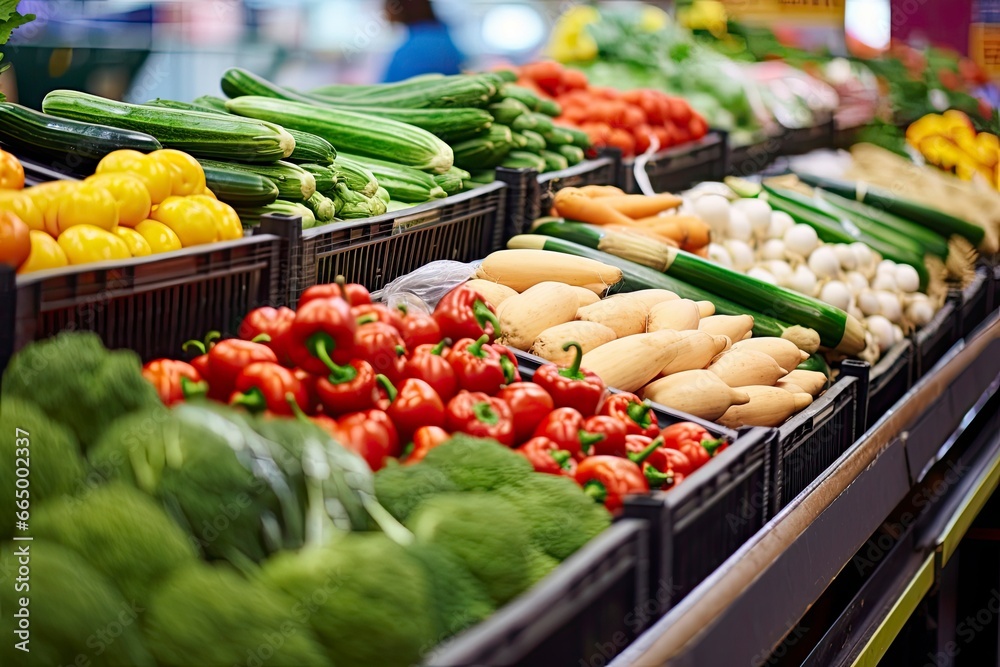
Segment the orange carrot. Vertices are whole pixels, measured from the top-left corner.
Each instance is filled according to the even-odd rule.
[[[603,203],[630,217],[637,219],[656,215],[661,212],[679,207],[682,202],[681,198],[669,193],[663,193],[651,196],[639,195],[626,195],[601,198]]]
[[[686,216],[672,215],[646,218],[641,221],[643,228],[649,229],[661,235],[671,238],[678,243],[684,249],[707,246],[710,241],[710,228],[703,220],[694,216]]]
[[[626,226],[613,224],[604,226],[604,229],[610,232],[616,232],[626,234],[640,235],[654,241],[675,247],[679,247],[679,244],[673,239],[658,233],[651,229],[635,226]]]
[[[564,188],[557,193],[554,199],[554,205],[560,216],[570,219],[598,225],[615,224],[630,226],[635,226],[635,222],[627,216],[603,203],[603,198],[590,198],[573,188]]]
[[[626,193],[618,187],[612,186],[588,185],[577,189],[581,192],[592,198],[600,198],[612,196],[624,196]]]

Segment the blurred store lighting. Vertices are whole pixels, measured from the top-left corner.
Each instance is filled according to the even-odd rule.
[[[889,45],[891,33],[891,13],[890,0],[847,0],[845,7],[845,30],[850,39],[854,40],[871,49],[878,51],[885,50]]]
[[[534,7],[527,5],[512,4],[508,5],[499,5],[490,9],[484,14],[482,22],[482,38],[489,48],[500,53],[516,53],[530,50],[539,47],[546,35],[547,29],[542,17]]]

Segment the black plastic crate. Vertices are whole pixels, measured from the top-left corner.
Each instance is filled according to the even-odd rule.
[[[108,347],[133,349],[145,359],[179,354],[184,341],[202,338],[210,329],[234,335],[242,318],[252,307],[281,301],[279,267],[281,239],[272,235],[261,235],[118,262],[102,262],[16,276],[5,267],[0,276],[0,369],[4,368],[12,353],[29,343],[68,330],[96,331]]]
[[[977,268],[975,277],[972,281],[962,292],[961,304],[959,310],[960,323],[959,327],[959,337],[963,338],[969,335],[980,323],[984,321],[991,311],[990,276],[987,267],[982,266]]]
[[[282,264],[284,303],[294,308],[302,292],[312,285],[333,282],[341,274],[349,282],[358,282],[374,292],[397,278],[434,260],[474,261],[503,246],[506,185],[500,181],[446,198],[371,218],[324,225],[302,231],[300,218],[285,216],[264,216],[256,233],[280,235],[284,238]]]
[[[959,339],[959,307],[962,293],[953,290],[944,304],[931,321],[913,335],[915,354],[914,373],[911,381],[915,383],[929,371]]]
[[[725,170],[726,175],[747,176],[755,174],[765,169],[782,153],[782,136],[773,136],[751,144],[736,146],[731,144],[728,146]]]
[[[712,131],[698,141],[667,149],[652,156],[645,166],[645,171],[654,192],[675,192],[683,190],[703,181],[717,181],[722,179],[726,172],[728,150],[725,134],[717,131]],[[622,160],[618,185],[628,193],[640,193],[635,174],[636,158]]]
[[[911,387],[914,358],[914,347],[910,339],[904,339],[889,349],[886,353],[872,368],[870,373],[866,429],[874,424],[896,404]]]
[[[867,362],[843,361],[840,378],[809,406],[778,427],[778,436],[775,443],[774,474],[772,489],[771,516],[776,514],[815,480],[847,450],[864,432],[866,419],[869,371]]]
[[[648,587],[648,537],[646,521],[622,519],[574,554],[534,588],[505,606],[488,619],[442,645],[425,658],[424,664],[435,667],[509,667],[574,667],[593,664],[592,658],[600,656],[604,665],[635,639],[652,619],[645,611],[645,598]]]
[[[502,227],[504,241],[514,236],[525,233],[529,230],[533,221],[542,215],[540,200],[541,188],[538,171],[531,169],[510,169],[501,167],[496,169],[496,179],[506,184],[505,213]]]
[[[835,125],[834,120],[831,118],[825,122],[809,127],[786,130],[782,138],[782,145],[781,154],[786,155],[801,155],[818,149],[833,148],[834,144]]]

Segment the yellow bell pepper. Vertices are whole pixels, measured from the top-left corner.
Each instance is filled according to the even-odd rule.
[[[67,229],[58,237],[58,244],[66,254],[70,264],[75,265],[101,261],[130,259],[132,256],[126,243],[113,233],[97,226],[86,224],[78,224]]]
[[[183,248],[181,242],[177,235],[168,227],[162,223],[154,220],[146,220],[135,226],[134,230],[138,233],[146,240],[154,254],[158,253],[174,251]]]
[[[44,216],[35,204],[33,199],[22,190],[0,190],[0,211],[9,211],[18,217],[33,230],[44,230]]]
[[[118,204],[119,215],[118,224],[128,227],[133,227],[143,220],[148,218],[151,207],[151,197],[143,181],[135,175],[125,172],[119,173],[109,173],[93,175],[85,179],[85,183],[104,188],[109,192]]]
[[[6,151],[0,150],[0,189],[9,190],[20,190],[24,188],[25,180],[25,176],[23,166],[14,155]]]
[[[28,258],[22,263],[17,272],[20,274],[49,269],[61,268],[67,266],[69,262],[65,252],[56,240],[45,231],[31,230],[30,235],[31,248]]]
[[[62,194],[59,199],[55,230],[47,230],[57,238],[69,228],[79,225],[92,225],[110,232],[118,225],[119,215],[118,203],[109,191],[103,187],[86,183]]]
[[[149,192],[152,204],[158,204],[170,195],[172,180],[171,171],[160,161],[134,150],[119,150],[108,154],[100,161],[96,169],[97,174],[126,172],[135,175],[143,181]]]
[[[213,191],[212,191],[207,187],[203,189],[204,190],[200,193],[202,196],[206,196],[212,199],[218,200],[217,199],[217,197]]]
[[[185,196],[202,193],[206,186],[206,181],[203,168],[197,160],[188,154],[174,149],[162,149],[151,153],[150,157],[164,165],[171,174],[172,182],[170,196]]]
[[[601,21],[601,17],[597,9],[588,5],[576,5],[564,12],[558,19],[552,29],[547,51],[554,59],[561,62],[588,61],[596,57],[598,49],[596,41],[585,26]]]
[[[147,256],[153,253],[150,245],[140,233],[131,228],[122,226],[118,226],[115,230],[115,234],[125,242],[128,247],[129,251],[133,257]]]
[[[241,221],[235,210],[227,204],[203,195],[193,195],[188,198],[203,204],[212,211],[218,235],[218,240],[231,240],[243,238],[243,230]]]
[[[30,197],[42,215],[43,223],[42,230],[57,230],[57,219],[59,198],[66,192],[82,184],[77,181],[53,181],[26,188],[21,192]]]
[[[977,134],[975,142],[976,149],[974,155],[978,158],[979,162],[988,167],[994,167],[1000,160],[1000,138],[993,134],[985,132],[981,132]]]
[[[161,222],[173,230],[185,247],[214,242],[219,239],[212,209],[190,197],[169,197],[158,205],[155,211],[151,212],[151,219]]]

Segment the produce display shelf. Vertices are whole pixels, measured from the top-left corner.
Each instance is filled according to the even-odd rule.
[[[911,387],[914,359],[914,346],[910,339],[904,339],[887,351],[872,368],[869,377],[868,403],[866,428],[882,418]]]
[[[959,338],[959,315],[958,310],[961,304],[961,293],[953,289],[943,306],[938,311],[930,322],[912,336],[915,348],[914,380],[924,376],[944,355]]]
[[[577,667],[581,662],[588,665],[595,654],[600,654],[606,662],[635,639],[649,623],[649,616],[643,612],[648,587],[648,539],[646,522],[622,518],[587,544],[529,591],[502,608],[485,621],[444,643],[426,657],[423,664],[433,667],[471,667],[481,665],[497,667]]]
[[[865,429],[868,394],[869,372],[868,363],[849,360],[842,362],[840,378],[810,405],[779,426],[775,447],[770,517],[776,514],[824,472],[852,445]]]
[[[284,305],[295,307],[302,292],[312,285],[333,282],[341,274],[349,282],[361,283],[374,292],[393,280],[435,260],[474,261],[503,246],[506,185],[499,181],[459,194],[372,218],[329,224],[302,231],[299,217],[274,214],[264,215],[255,233],[277,235],[283,238],[281,255],[282,299]]]
[[[718,181],[725,177],[728,151],[726,134],[716,131],[711,131],[700,140],[664,150],[651,156],[645,165],[645,173],[653,192],[676,192],[684,190],[701,181]],[[638,159],[625,159],[621,163],[618,185],[628,193],[641,193],[635,170]]]
[[[825,122],[813,126],[786,130],[782,137],[781,154],[787,156],[804,154],[819,149],[830,148],[834,147],[835,125],[832,117]]]
[[[725,174],[745,177],[756,174],[766,168],[781,154],[782,146],[782,136],[773,136],[751,144],[736,146],[729,144],[725,170]]]
[[[4,369],[12,353],[35,340],[53,336],[64,330],[95,331],[109,348],[131,348],[144,359],[178,355],[185,340],[202,338],[211,329],[234,335],[244,314],[258,305],[279,303],[281,299],[279,265],[282,240],[275,235],[257,235],[237,240],[211,244],[119,262],[98,262],[16,276],[9,268],[0,264],[0,372]]]

